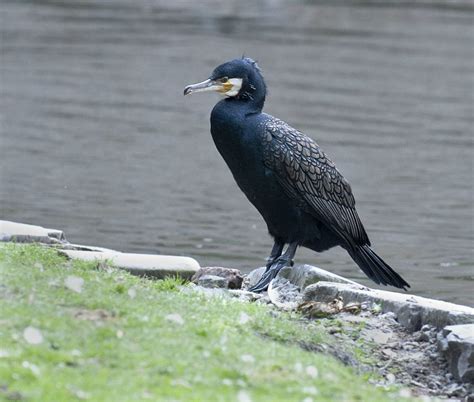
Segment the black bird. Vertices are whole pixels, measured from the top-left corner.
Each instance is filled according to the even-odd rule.
[[[356,211],[354,198],[349,184],[332,162],[313,140],[281,120],[262,112],[266,95],[266,87],[261,71],[256,62],[249,58],[234,59],[218,66],[207,80],[184,88],[184,95],[199,92],[215,91],[226,97],[217,103],[211,113],[211,132],[215,145],[229,167],[239,187],[264,218],[270,235],[274,238],[274,245],[267,260],[266,271],[258,283],[250,289],[257,292],[265,290],[271,281],[284,266],[292,266],[297,247],[302,246],[321,252],[335,246],[343,247],[366,275],[376,283],[405,289],[410,285],[371,249],[369,239]],[[285,244],[289,245],[283,254]]]

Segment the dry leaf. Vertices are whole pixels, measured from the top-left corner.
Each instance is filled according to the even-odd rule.
[[[311,318],[322,318],[342,312],[348,312],[354,314],[358,314],[361,310],[361,303],[350,303],[344,306],[343,300],[341,296],[335,297],[335,299],[328,303],[324,302],[308,301],[301,303],[298,307],[298,311],[307,316]]]

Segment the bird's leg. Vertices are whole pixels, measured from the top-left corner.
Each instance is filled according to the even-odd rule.
[[[259,292],[267,289],[269,284],[273,278],[275,278],[279,271],[283,268],[287,266],[293,266],[293,258],[296,252],[298,245],[297,241],[290,244],[284,254],[277,258],[269,268],[267,268],[265,272],[258,282],[258,283],[251,287],[248,291]]]
[[[283,242],[279,240],[275,240],[273,247],[269,256],[267,259],[266,269],[265,272],[267,272],[276,260],[281,256],[284,245],[284,242]]]

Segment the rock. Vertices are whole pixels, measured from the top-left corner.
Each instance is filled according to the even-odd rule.
[[[82,293],[82,289],[84,284],[84,279],[80,277],[74,276],[69,276],[65,279],[64,283],[66,287],[67,288],[77,293]]]
[[[397,353],[390,349],[387,348],[382,350],[382,353],[389,358],[391,358],[392,359],[397,357]]]
[[[292,267],[285,267],[279,272],[278,276],[287,279],[301,290],[312,284],[322,281],[353,284],[358,285],[357,283],[317,267],[306,264]],[[244,281],[243,288],[247,289],[257,283],[265,271],[265,267],[261,267],[252,271],[245,277]]]
[[[356,285],[340,283],[320,282],[319,283],[308,286],[303,293],[303,301],[307,301],[330,302],[340,295],[343,299],[345,303],[358,302],[362,303],[367,302],[374,304],[380,305],[382,313],[391,312],[395,313],[399,322],[411,332],[419,330],[423,325],[428,324],[440,329],[448,325],[462,324],[474,322],[474,309],[470,307],[455,304],[406,294],[372,289]]]
[[[173,313],[175,314],[170,314],[166,316],[165,317],[166,320],[172,323],[180,325],[183,325],[185,322],[181,315],[177,313]]]
[[[42,343],[43,341],[43,336],[40,330],[36,328],[28,326],[23,332],[23,336],[26,341],[30,344],[37,345]]]
[[[265,295],[263,294],[251,292],[245,290],[237,289],[231,289],[227,291],[229,295],[242,301],[250,302],[254,302],[263,298],[265,298]]]
[[[395,375],[392,373],[388,373],[386,376],[386,377],[388,384],[392,384],[395,383],[396,379]]]
[[[61,250],[61,252],[70,258],[88,261],[109,261],[118,268],[126,270],[134,275],[152,277],[157,279],[161,279],[172,276],[179,276],[185,279],[189,279],[197,272],[200,267],[197,261],[188,257],[142,254],[124,253],[113,251],[103,251]]]
[[[364,334],[368,340],[380,345],[386,345],[389,341],[392,336],[392,332],[384,332],[383,330],[376,328],[372,329],[368,329],[364,331]]]
[[[421,330],[417,337],[417,340],[423,342],[429,342],[430,340],[430,336],[428,332],[423,332]]]
[[[343,283],[348,283],[358,285],[357,283],[317,267],[306,264],[297,266],[283,268],[278,275],[287,279],[302,290],[310,285],[321,281]]]
[[[207,288],[227,288],[228,283],[226,279],[220,276],[212,275],[202,275],[197,281],[197,285]],[[193,278],[195,277],[194,275]]]
[[[278,276],[270,282],[268,289],[268,296],[271,302],[276,306],[281,309],[286,310],[291,310],[296,309],[300,301],[301,297],[298,287],[291,283],[289,280],[279,276]]]
[[[454,325],[445,327],[438,337],[438,347],[445,356],[448,362],[450,371],[457,380],[464,382],[469,382],[474,383],[474,324],[466,324],[462,325]]]
[[[208,299],[215,298],[229,299],[234,296],[230,293],[231,291],[226,289],[220,288],[207,288],[190,283],[184,286],[180,286],[180,292],[187,294],[197,293],[203,296]]]
[[[22,242],[26,243],[37,242],[48,244],[65,243],[67,242],[63,231],[55,229],[44,228],[44,227],[26,224],[0,220],[0,241]]]
[[[244,325],[252,321],[252,318],[244,312],[241,312],[239,318],[238,323],[242,325]]]
[[[218,286],[221,287],[225,287],[231,289],[239,289],[242,287],[243,277],[240,270],[220,267],[203,267],[196,272],[192,278],[193,282],[202,286],[199,282],[201,277],[210,275],[220,277],[225,280],[225,286]]]
[[[256,269],[255,269],[249,273],[245,276],[243,281],[242,288],[243,289],[245,290],[251,287],[257,283],[263,274],[266,268],[267,267],[261,267]]]

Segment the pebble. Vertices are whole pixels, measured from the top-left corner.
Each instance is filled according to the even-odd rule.
[[[246,324],[251,321],[251,320],[250,316],[245,313],[246,312],[241,312],[239,318],[238,322],[242,325]]]
[[[306,369],[306,373],[309,377],[313,378],[317,378],[318,376],[318,369],[316,367],[312,366],[307,366]]]
[[[431,331],[432,327],[430,325],[426,324],[422,326],[421,329],[422,332],[427,332]]]
[[[40,369],[34,364],[27,361],[23,361],[22,363],[22,367],[28,369],[37,377],[40,375]]]
[[[316,395],[318,394],[318,390],[315,387],[311,386],[306,386],[308,387],[303,387],[302,391],[307,394],[312,395]]]
[[[243,390],[240,390],[237,395],[237,401],[240,402],[252,402],[252,400],[250,396],[247,391]]]
[[[391,384],[395,383],[396,379],[395,375],[392,373],[390,373],[386,375],[386,378],[389,384]]]
[[[165,317],[166,320],[170,322],[172,322],[179,325],[183,325],[185,322],[181,315],[174,313],[175,314],[170,314],[166,316]]]
[[[33,265],[34,267],[35,268],[42,272],[44,271],[44,267],[43,266],[40,262],[37,262]]]
[[[411,398],[412,394],[411,390],[407,388],[403,388],[399,391],[398,395],[403,398]]]
[[[77,293],[82,293],[82,289],[84,284],[84,279],[76,276],[69,276],[65,279],[64,283],[66,287],[67,288]]]
[[[382,352],[384,355],[390,358],[395,358],[397,355],[393,350],[389,349],[383,349]]]
[[[440,383],[436,381],[431,381],[428,383],[428,387],[431,389],[438,389],[440,387]]]
[[[417,337],[417,340],[421,342],[426,342],[430,341],[430,338],[429,333],[425,332],[420,332]]]
[[[247,354],[245,354],[241,356],[241,360],[246,363],[254,363],[255,361],[255,360],[254,356]]]
[[[227,288],[228,282],[225,278],[219,276],[213,275],[204,275],[198,279],[197,284],[202,287],[207,288]]]
[[[426,388],[426,385],[423,384],[414,380],[411,380],[410,384],[411,382],[411,384],[421,388]]]
[[[294,368],[295,372],[300,373],[303,371],[303,367],[302,363],[298,362],[296,364],[295,362]]]
[[[43,336],[40,330],[36,328],[29,326],[23,331],[23,336],[26,341],[30,344],[37,345],[42,343],[43,341]]]

